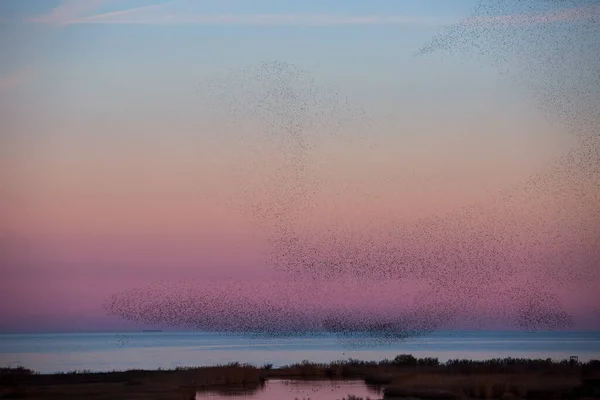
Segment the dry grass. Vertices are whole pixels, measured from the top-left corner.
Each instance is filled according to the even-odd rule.
[[[446,398],[499,398],[508,392],[521,397],[550,400],[560,394],[573,394],[572,399],[597,394],[600,386],[600,362],[581,363],[553,362],[546,360],[520,360],[510,359],[479,362],[457,360],[442,364],[433,359],[418,359],[405,355],[392,360],[385,360],[379,363],[352,360],[327,364],[315,364],[307,361],[279,368],[266,365],[262,368],[236,363],[213,367],[196,367],[149,371],[145,370],[118,371],[103,373],[92,373],[88,371],[76,371],[60,374],[37,374],[25,368],[0,368],[0,398],[55,399],[94,399],[99,400],[140,399],[191,400],[197,390],[209,390],[228,394],[233,386],[248,391],[258,390],[266,378],[310,379],[359,378],[368,383],[387,386],[387,394],[400,393],[426,398],[423,394],[432,395],[432,389],[442,399],[446,392]]]
[[[573,376],[554,377],[550,379],[542,374],[537,373],[521,374],[473,374],[423,373],[396,379],[386,391],[388,395],[401,392],[409,392],[418,398],[418,393],[427,390],[434,389],[453,393],[458,398],[498,399],[506,393],[512,394],[521,397],[532,397],[550,399],[555,395],[570,393],[581,384],[581,378]]]
[[[259,388],[264,379],[261,370],[254,367],[236,364],[231,364],[226,366],[179,368],[172,370],[163,370],[149,371],[141,370],[119,371],[103,373],[75,372],[60,374],[17,374],[5,371],[2,381],[1,393],[3,398],[52,399],[83,399],[91,398],[100,400],[109,399],[142,399],[189,400],[195,398],[196,390],[222,388],[236,386],[250,390]]]

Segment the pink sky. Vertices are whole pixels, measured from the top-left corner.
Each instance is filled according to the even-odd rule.
[[[441,62],[408,57],[439,30],[434,21],[457,19],[454,12],[433,13],[434,9],[388,10],[393,19],[309,13],[294,22],[283,18],[288,12],[273,14],[275,34],[266,38],[249,27],[234,27],[226,38],[203,20],[188,21],[174,11],[174,27],[159,26],[153,9],[113,10],[108,1],[82,7],[79,2],[64,1],[56,9],[38,10],[17,27],[5,44],[29,44],[30,51],[6,53],[12,63],[0,64],[0,197],[3,203],[0,212],[0,330],[103,329],[130,327],[130,322],[107,316],[102,304],[110,295],[144,287],[149,301],[160,294],[146,286],[158,282],[187,282],[173,290],[188,290],[182,301],[198,301],[193,293],[220,298],[231,307],[252,304],[259,308],[278,302],[293,310],[305,307],[317,318],[332,310],[373,310],[382,315],[411,308],[416,295],[487,322],[510,317],[528,290],[553,293],[576,319],[576,326],[588,326],[599,307],[592,290],[598,286],[599,232],[597,157],[584,154],[582,163],[560,161],[570,151],[583,155],[580,137],[555,115],[543,114],[530,90],[480,62],[449,56]],[[471,24],[504,25],[574,23],[583,15],[574,8],[536,16],[508,15],[467,20]],[[302,172],[287,165],[286,156],[298,155],[294,137],[281,134],[301,107],[314,113],[305,118],[312,146]],[[264,60],[286,60],[309,71],[307,75],[256,69]],[[290,102],[289,91],[269,92],[277,76],[294,82],[299,100]],[[546,75],[563,83],[586,82],[585,68],[562,75]],[[226,24],[266,24],[255,15],[231,14]],[[300,260],[319,277],[318,286],[293,265]],[[514,60],[514,73],[532,74],[523,60]],[[288,197],[303,190],[312,195],[294,203]],[[195,92],[199,82],[211,81],[211,92]],[[336,275],[325,264],[333,264],[346,274]],[[276,247],[283,239],[297,239],[297,243]],[[343,35],[330,26],[346,25]],[[120,21],[124,14],[138,21]]]

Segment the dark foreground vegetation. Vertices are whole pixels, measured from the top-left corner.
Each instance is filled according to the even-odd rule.
[[[410,355],[400,355],[394,359],[377,362],[368,362],[352,360],[321,364],[306,362],[273,369],[271,365],[259,367],[234,363],[222,366],[177,368],[172,370],[135,370],[94,373],[86,371],[52,374],[39,374],[25,368],[0,368],[0,398],[53,399],[133,399],[192,400],[197,391],[206,390],[227,393],[233,388],[244,388],[246,392],[260,389],[266,379],[362,379],[368,384],[383,387],[384,398],[441,399],[538,399],[542,400],[563,399],[600,399],[600,361],[594,360],[589,362],[518,359],[496,359],[484,361],[451,360],[443,364],[432,358],[417,359]]]

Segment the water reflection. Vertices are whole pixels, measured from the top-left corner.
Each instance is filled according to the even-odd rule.
[[[354,395],[359,397],[376,399],[382,397],[381,388],[366,385],[363,381],[350,380],[326,380],[320,381],[298,380],[268,380],[262,385],[256,388],[251,389],[245,388],[230,388],[198,392],[195,400],[213,399],[211,400],[228,399],[235,397],[256,400],[304,400],[308,399],[313,400],[338,400],[350,395]]]

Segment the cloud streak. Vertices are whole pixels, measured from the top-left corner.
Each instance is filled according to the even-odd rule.
[[[300,14],[296,13],[278,14],[205,14],[186,9],[183,4],[176,1],[170,1],[146,6],[94,14],[100,7],[108,5],[115,0],[90,0],[83,2],[76,0],[64,0],[48,14],[32,18],[30,22],[55,24],[61,26],[79,24],[129,24],[152,25],[238,25],[305,26],[364,25],[444,25],[458,23],[455,19],[437,17],[398,15],[351,15],[329,14]],[[463,20],[461,24],[492,24],[511,25],[538,24],[595,19],[600,18],[600,5],[571,8],[536,14],[521,14],[473,17]]]
[[[91,15],[98,10],[98,8],[109,3],[113,0],[88,0],[84,1],[78,0],[63,0],[54,8],[47,14],[46,14],[29,19],[30,22],[50,24],[53,25],[66,25],[70,21],[79,18]]]
[[[158,25],[182,25],[186,24],[209,25],[282,25],[326,26],[335,25],[371,25],[440,24],[456,22],[447,18],[398,15],[348,15],[326,14],[299,14],[295,13],[279,14],[207,14],[186,10],[182,3],[172,1],[140,7],[96,14],[91,13],[113,0],[91,0],[84,4],[74,0],[64,0],[61,4],[48,14],[32,18],[30,22],[60,25],[87,24],[135,24]]]
[[[134,10],[125,11],[105,14],[69,21],[73,24],[90,23],[137,24],[154,24],[158,25],[179,24],[189,24],[212,25],[224,24],[247,25],[296,25],[319,26],[342,25],[371,25],[388,24],[392,25],[415,24],[435,24],[452,22],[446,19],[430,17],[388,16],[350,16],[326,14],[249,14],[245,15],[237,14],[212,14],[208,15],[202,14],[167,14],[145,15],[135,15]]]

